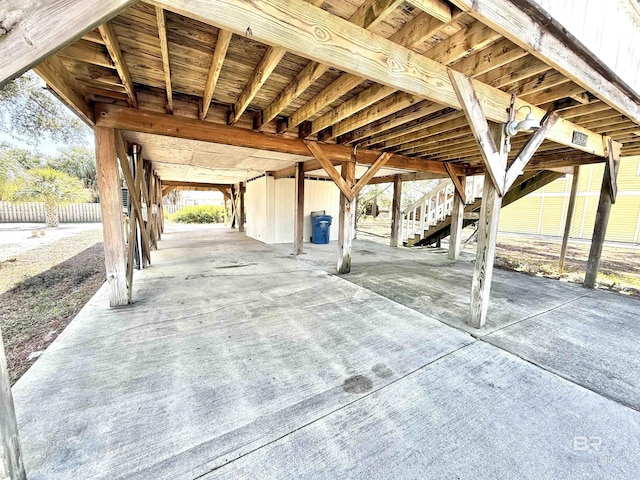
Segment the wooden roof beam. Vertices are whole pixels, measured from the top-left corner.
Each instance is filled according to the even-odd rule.
[[[156,14],[158,30],[162,55],[162,59],[164,74],[167,100],[166,109],[168,113],[173,113],[173,100],[171,78],[170,63],[165,16],[164,11],[161,7],[156,7]]]
[[[137,101],[135,92],[128,68],[121,50],[120,45],[114,30],[110,22],[106,22],[99,26],[99,31],[105,43],[105,45],[113,62],[119,77],[126,91],[128,98],[128,102],[130,106],[137,108]]]
[[[190,118],[136,109],[110,104],[96,104],[96,117],[98,125],[122,130],[154,134],[257,149],[305,156],[309,156],[309,150],[301,139],[262,132]],[[423,171],[447,174],[442,163],[393,154],[386,164],[389,167],[415,171]],[[350,147],[332,144],[325,144],[322,149],[329,159],[340,161],[350,161],[354,150]],[[358,149],[357,154],[358,163],[371,164],[383,153],[378,150]],[[458,166],[459,174],[464,174],[464,166]]]
[[[408,0],[408,3],[412,4],[412,5],[442,22],[450,22],[452,18],[452,13],[450,5],[444,0]]]
[[[344,74],[324,89],[312,99],[293,113],[287,120],[279,125],[278,132],[282,133],[297,126],[334,101],[360,84],[364,80],[360,76],[352,74]],[[403,28],[390,37],[390,41],[412,48],[439,32],[448,25],[428,15],[424,14],[407,23]],[[457,16],[449,22],[457,21]]]
[[[184,181],[166,180],[162,180],[163,187],[188,187],[206,189],[216,190],[221,188],[226,189],[230,188],[231,184],[210,183],[204,182],[190,182]]]
[[[264,125],[272,120],[294,100],[326,72],[331,67],[317,62],[311,61],[256,119],[255,127],[259,131]],[[380,22],[401,4],[403,1],[393,0],[368,0],[363,3],[349,19],[349,21],[366,29],[372,28]],[[319,7],[323,1],[316,1],[311,3]]]
[[[214,52],[203,94],[202,104],[200,110],[199,117],[202,121],[206,118],[210,105],[224,61],[232,37],[232,33],[228,30],[220,29],[218,35]]]
[[[591,92],[606,103],[619,110],[637,123],[640,123],[640,105],[637,95],[616,83],[611,81],[611,76],[616,76],[598,58],[592,59],[589,51],[541,8],[539,4],[530,0],[451,0],[455,5],[500,33],[565,75],[586,90]]]
[[[359,112],[380,99],[371,94],[380,89],[380,85],[374,85],[347,102],[341,105],[319,118],[313,121],[310,133],[313,134],[342,120],[341,124],[323,133],[322,138],[325,141],[348,132],[366,124],[368,119],[375,120],[405,108],[409,103],[396,102],[396,109],[391,111],[382,109],[375,119],[370,111],[361,112],[358,118],[343,120],[351,115],[351,112]],[[479,49],[483,49],[501,37],[480,22],[474,22],[472,25],[458,32],[429,50],[424,55],[444,65],[450,64]],[[411,103],[419,102],[420,98],[411,96]]]
[[[47,84],[55,93],[62,100],[86,123],[92,127],[95,126],[95,115],[92,107],[90,106],[83,89],[79,82],[71,75],[57,55],[52,55],[37,66],[34,70]]]
[[[279,47],[269,46],[264,55],[259,62],[240,95],[238,99],[229,112],[228,117],[228,124],[232,125],[238,121],[257,93],[276,67],[282,58],[287,52],[285,48]]]
[[[22,18],[14,24],[10,30],[2,36],[0,44],[0,87],[38,64],[46,58],[119,13],[123,9],[134,3],[134,0],[41,0],[35,8],[25,9],[22,0],[3,2],[2,8],[8,12],[13,7],[22,10]]]
[[[488,47],[452,64],[453,69],[470,76],[475,77],[502,66],[529,54],[508,40],[504,39]],[[423,115],[418,108],[404,112],[400,112],[396,115],[380,119],[374,122],[350,131],[344,134],[336,133],[337,142],[341,144],[350,143],[385,132],[408,122],[413,122],[430,113],[426,111]],[[361,145],[377,143],[372,138]],[[341,132],[340,128],[333,127],[336,132]],[[395,136],[401,135],[399,128]]]

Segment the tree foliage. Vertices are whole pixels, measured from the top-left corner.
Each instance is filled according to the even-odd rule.
[[[46,218],[46,226],[53,227],[58,226],[57,206],[70,203],[87,201],[91,195],[81,180],[68,174],[49,167],[39,167],[26,171],[15,183],[11,199],[16,202],[45,202]]]
[[[47,159],[46,165],[50,167],[82,180],[85,188],[93,192],[94,199],[98,197],[96,162],[94,151],[84,146],[75,146],[61,151],[58,156]]]
[[[51,140],[70,144],[79,143],[82,137],[88,133],[89,127],[84,124],[47,90],[43,88],[42,83],[35,73],[30,71],[5,85],[0,87],[0,129],[10,135],[14,139],[35,146],[48,136]]]

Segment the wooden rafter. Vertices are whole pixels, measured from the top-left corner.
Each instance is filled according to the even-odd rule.
[[[449,22],[452,18],[451,6],[445,0],[408,0],[408,2],[426,13],[443,22]]]
[[[116,15],[122,10],[134,2],[134,0],[41,0],[36,8],[25,9],[23,17],[2,37],[0,49],[2,60],[0,64],[0,86],[37,65],[43,60],[93,29],[100,24]],[[71,10],[74,15],[68,15]]]
[[[413,108],[408,108],[393,115],[381,118],[374,122],[347,133],[340,137],[341,133],[335,133],[339,143],[351,143],[395,129],[393,132],[386,133],[377,140],[382,141],[415,131],[420,129],[421,118],[435,111],[431,107],[436,104],[424,102],[418,107],[415,103]],[[508,40],[502,40],[484,49],[475,52],[462,60],[455,62],[452,68],[469,76],[474,77],[488,72],[529,54]],[[360,145],[369,145],[377,143],[375,137],[369,139]],[[340,132],[340,126],[334,126],[333,131]],[[366,110],[358,114],[363,117],[367,114]],[[347,121],[355,121],[351,119]]]
[[[173,100],[171,78],[170,62],[166,26],[166,21],[164,11],[161,7],[156,7],[156,16],[161,49],[167,99],[167,103],[166,108],[168,113],[173,113]]]
[[[274,100],[262,113],[255,126],[259,131],[264,124],[270,121],[274,118],[318,79],[331,67],[317,62],[311,61],[294,79]],[[380,22],[402,2],[397,0],[368,0],[363,3],[349,19],[349,21],[364,28],[372,28]],[[316,2],[318,7],[321,2]]]
[[[114,30],[110,22],[106,22],[99,27],[99,31],[105,43],[105,45],[113,62],[119,77],[127,93],[129,105],[137,108],[137,100],[132,80],[128,68],[121,50],[120,45]]]
[[[588,91],[592,91],[605,102],[628,116],[636,122],[640,124],[640,106],[636,100],[608,79],[587,56],[582,45],[567,45],[566,32],[552,19],[546,18],[539,5],[534,2],[519,0],[515,2],[511,0],[452,0],[455,5],[489,26],[557,70]]]
[[[58,57],[57,55],[53,55],[38,65],[35,69],[36,73],[46,82],[48,86],[88,124],[93,127],[95,123],[95,118],[93,110],[89,105],[83,88],[80,84],[70,73]]]
[[[393,88],[379,84],[375,84],[347,101],[338,106],[312,122],[308,135],[316,133],[333,125],[346,118],[387,97],[397,91]],[[337,134],[332,133],[324,136],[324,140],[331,138]]]
[[[224,61],[226,54],[228,48],[233,34],[229,30],[220,29],[218,33],[216,44],[205,87],[203,94],[203,99],[199,117],[202,121],[206,118],[210,105]]]
[[[286,53],[286,49],[282,47],[277,47],[269,46],[264,55],[259,62],[250,78],[235,104],[233,106],[229,113],[228,124],[232,125],[238,121],[250,103]]]
[[[457,109],[462,108],[448,76],[447,67],[364,30],[336,16],[297,0],[265,0],[250,2],[238,0],[226,0],[223,4],[193,3],[177,3],[173,0],[157,0],[158,4],[189,17],[240,33],[244,27],[238,22],[238,18],[252,18],[253,38],[264,43],[280,45],[293,53],[306,56],[322,63],[326,63],[352,74],[362,75],[373,81],[395,87],[408,93]],[[560,119],[549,134],[549,140],[603,157],[604,151],[602,136]],[[483,99],[484,113],[489,120],[504,123],[508,118],[507,110],[510,104],[510,94],[473,80],[474,88]],[[530,106],[534,116],[542,117],[545,112],[518,99],[516,110],[525,105]],[[584,133],[587,140],[585,145],[573,144],[574,132]],[[326,32],[325,41],[317,42],[318,31]],[[358,49],[359,55],[353,56],[354,49]],[[523,112],[515,120],[524,118]]]
[[[444,65],[449,65],[476,50],[484,48],[498,39],[499,35],[479,22],[474,22],[472,25],[458,32],[429,50],[424,55]],[[400,91],[393,99],[388,99],[388,105],[382,108],[378,105],[359,113],[357,119],[349,118],[341,122],[328,133],[322,136],[323,141],[344,134],[365,124],[366,120],[373,121],[405,108],[412,103],[420,102],[420,98]],[[313,121],[310,132],[315,133],[336,123],[350,116],[352,112],[358,112],[381,99],[375,94],[380,92],[380,85],[374,85],[321,117]],[[396,91],[385,87],[389,93],[385,92],[385,97]],[[378,108],[377,114],[371,111]]]
[[[279,129],[280,133],[294,127],[306,120],[318,111],[341,96],[347,93],[364,80],[356,75],[343,74],[340,78],[333,82],[321,92],[291,115],[287,122],[282,124]],[[390,40],[408,48],[412,48],[437,33],[448,25],[425,13],[424,16],[419,16],[393,35]],[[350,113],[357,112],[370,105],[378,92],[375,85],[359,94],[357,98],[349,101],[349,109],[341,106],[328,113],[319,119],[313,122],[311,129],[304,133],[309,135],[329,126],[347,117]],[[333,133],[333,128],[329,134],[325,133],[323,137],[327,139],[342,133]],[[345,126],[335,129],[336,132],[343,131]],[[387,95],[391,94],[395,90],[391,89]],[[453,21],[450,17],[449,22],[456,21],[457,17]]]

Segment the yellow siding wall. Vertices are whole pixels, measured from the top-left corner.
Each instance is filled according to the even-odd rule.
[[[558,236],[562,235],[569,198],[572,176],[568,175],[502,209],[499,228],[501,232],[507,232]],[[618,195],[616,203],[612,207],[606,237],[607,241],[615,241],[640,243],[640,167],[640,157],[622,158],[618,175]],[[590,239],[592,235],[604,168],[603,164],[581,166],[580,177],[570,236],[574,238]]]

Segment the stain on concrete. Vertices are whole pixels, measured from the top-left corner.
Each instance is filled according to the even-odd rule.
[[[393,375],[393,371],[388,367],[384,364],[381,363],[374,365],[371,370],[374,373],[380,378],[387,378]]]
[[[248,263],[244,264],[242,264],[226,265],[213,267],[216,269],[223,269],[238,268],[250,266],[255,265],[257,265],[257,263]]]
[[[355,394],[365,393],[369,391],[373,388],[373,382],[367,377],[363,375],[357,375],[347,378],[343,383],[343,390],[349,393],[357,393]]]

